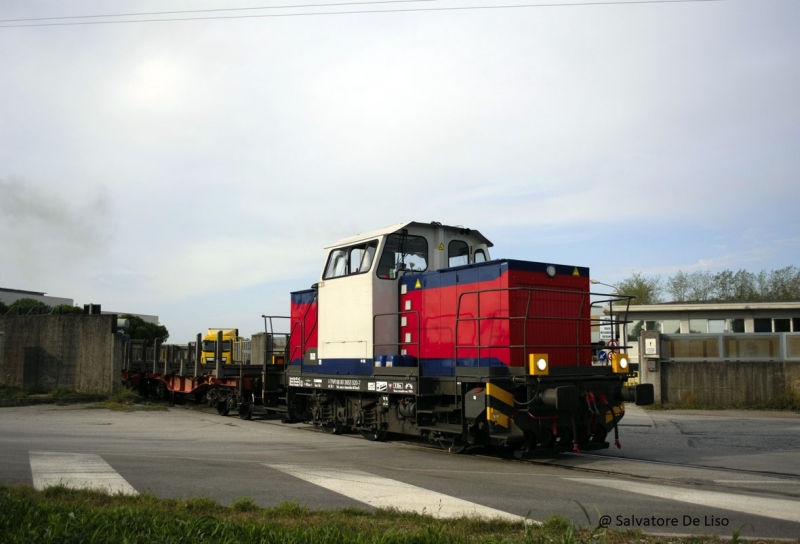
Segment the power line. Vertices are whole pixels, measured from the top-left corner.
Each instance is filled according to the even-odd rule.
[[[663,4],[721,2],[727,0],[625,0],[619,1],[583,2],[538,4],[531,4],[488,6],[472,6],[429,8],[416,8],[377,10],[356,10],[350,11],[294,13],[241,15],[205,17],[192,17],[157,19],[148,19],[109,21],[94,21],[55,23],[46,23],[7,25],[0,25],[1,28],[41,27],[48,26],[67,26],[117,24],[159,22],[210,20],[290,17],[318,16],[391,13],[429,12],[503,9],[549,7],[605,6],[612,5],[653,4]]]
[[[321,4],[301,4],[274,6],[248,7],[210,9],[172,11],[127,13],[117,14],[103,14],[31,18],[11,19],[0,20],[0,23],[17,22],[24,22],[75,19],[117,17],[149,16],[154,15],[167,15],[216,12],[255,10],[322,7],[334,7],[354,5],[375,4],[409,3],[414,2],[430,2],[438,0],[375,0],[377,1],[345,2]],[[33,25],[22,25],[25,26],[35,26]]]

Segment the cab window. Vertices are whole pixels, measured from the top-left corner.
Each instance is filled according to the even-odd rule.
[[[331,252],[323,275],[323,279],[332,279],[344,276],[359,274],[369,271],[377,249],[377,240],[366,243],[359,244],[343,248],[337,248]]]
[[[427,270],[428,264],[428,243],[424,237],[396,233],[388,236],[377,268],[377,276],[384,279],[393,279],[397,277],[399,272],[406,271],[421,272]]]
[[[458,240],[452,240],[448,246],[448,266],[451,267],[465,265],[469,264],[469,247],[465,242]]]
[[[482,262],[486,262],[486,255],[483,249],[479,249],[474,252],[474,262],[477,263]]]

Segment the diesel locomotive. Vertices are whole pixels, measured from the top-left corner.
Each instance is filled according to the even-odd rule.
[[[358,432],[370,440],[384,440],[390,433],[423,437],[456,454],[474,446],[500,446],[520,457],[542,449],[577,450],[608,448],[610,432],[619,448],[618,427],[628,401],[642,406],[653,403],[652,384],[625,385],[631,370],[624,345],[611,354],[607,364],[597,365],[593,357],[592,328],[598,325],[594,306],[628,307],[630,297],[591,293],[588,267],[490,258],[492,243],[476,230],[437,223],[407,222],[345,239],[328,248],[318,281],[309,289],[292,292],[290,316],[266,316],[262,364],[224,364],[220,353],[208,365],[201,356],[200,338],[181,359],[176,348],[163,347],[150,363],[127,357],[122,379],[132,386],[149,387],[167,395],[191,394],[211,402],[223,416],[234,410],[247,420],[255,411],[281,414],[285,423],[308,422],[329,433]],[[274,333],[273,324],[285,319],[288,333]]]

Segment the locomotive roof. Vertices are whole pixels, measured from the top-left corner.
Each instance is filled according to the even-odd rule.
[[[460,226],[454,226],[442,225],[436,222],[426,223],[412,221],[397,223],[377,230],[359,234],[349,237],[340,240],[324,249],[356,243],[367,240],[394,233],[404,228],[414,227],[435,229],[440,227],[446,230],[454,231],[467,234],[477,239],[488,247],[493,247],[493,243],[483,236],[479,231]]]

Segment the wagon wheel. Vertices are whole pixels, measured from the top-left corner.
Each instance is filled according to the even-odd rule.
[[[217,411],[220,416],[228,416],[230,411],[226,400],[223,400],[216,403],[216,407]]]
[[[387,429],[370,429],[368,430],[359,430],[362,437],[370,441],[384,441],[388,433]]]
[[[168,391],[165,383],[161,381],[157,381],[155,389],[156,397],[159,399],[163,400],[167,398],[167,393]]]

